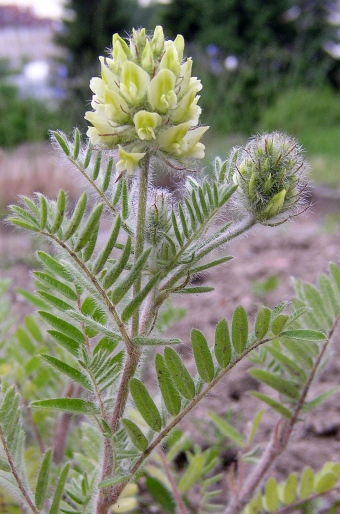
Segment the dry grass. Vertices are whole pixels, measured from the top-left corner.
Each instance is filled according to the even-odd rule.
[[[60,188],[65,189],[71,198],[76,198],[82,185],[79,181],[79,176],[76,177],[68,163],[57,153],[49,143],[45,144],[24,144],[12,151],[0,149],[0,206],[1,210],[5,210],[8,204],[18,201],[18,195],[31,195],[35,192],[42,192],[50,198],[54,198]]]

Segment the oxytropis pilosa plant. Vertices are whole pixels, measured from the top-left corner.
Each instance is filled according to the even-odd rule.
[[[320,495],[334,487],[340,473],[339,465],[330,462],[318,475],[308,468],[299,479],[291,474],[283,485],[270,478],[263,491],[260,486],[276,457],[285,449],[293,429],[304,413],[320,401],[306,401],[310,385],[325,356],[340,314],[340,270],[334,265],[317,288],[299,283],[297,297],[290,308],[283,302],[274,309],[260,307],[252,328],[244,307],[236,305],[232,319],[217,322],[213,344],[209,344],[204,334],[195,328],[183,343],[191,346],[197,372],[193,377],[177,349],[183,341],[163,336],[164,321],[174,316],[169,301],[176,294],[208,294],[214,288],[195,284],[193,277],[207,269],[227,263],[226,249],[231,241],[258,223],[275,226],[305,210],[307,164],[295,139],[277,132],[255,136],[243,147],[233,149],[226,161],[216,157],[211,174],[200,173],[199,162],[204,156],[203,134],[208,128],[200,125],[199,80],[191,76],[192,60],[183,58],[184,40],[179,34],[174,41],[165,40],[161,26],[149,36],[144,29],[133,30],[130,39],[114,34],[109,58],[100,57],[102,76],[91,79],[92,109],[84,115],[91,125],[84,143],[77,128],[70,139],[60,132],[52,132],[52,140],[89,185],[73,206],[62,189],[54,202],[38,192],[33,199],[23,197],[21,206],[12,206],[11,222],[40,236],[52,244],[37,253],[39,268],[35,273],[36,294],[25,293],[39,308],[40,325],[32,316],[9,351],[17,360],[16,370],[3,381],[0,414],[1,459],[0,464],[0,485],[8,490],[23,512],[45,513],[102,514],[125,512],[149,512],[137,496],[138,484],[146,484],[150,494],[166,512],[279,512]],[[216,413],[211,418],[217,428],[238,447],[238,473],[230,471],[230,491],[226,496],[211,490],[221,479],[218,453],[184,444],[176,426],[243,359],[250,354],[256,366],[250,373],[273,390],[275,395],[253,394],[275,412],[273,434],[266,448],[252,446],[262,412],[240,433]],[[176,194],[155,186],[153,175],[154,165],[164,173],[175,172],[181,176],[181,186]],[[180,476],[173,465],[173,458],[185,448],[188,465]],[[35,478],[27,477],[25,443],[37,462]],[[20,400],[21,382],[29,379],[33,384],[25,401]],[[29,367],[21,358],[20,344],[31,354]],[[193,487],[200,499],[197,509],[190,500]],[[24,440],[24,425],[30,435]]]

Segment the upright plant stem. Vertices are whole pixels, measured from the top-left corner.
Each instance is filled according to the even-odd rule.
[[[120,420],[123,415],[128,397],[129,385],[130,380],[134,375],[138,365],[141,351],[130,344],[127,347],[127,357],[122,375],[121,380],[117,394],[114,410],[109,424],[113,434],[118,430]],[[149,163],[150,159],[148,155],[141,161],[140,170],[140,176],[136,230],[134,261],[136,262],[144,250],[145,226],[147,198],[149,175]],[[114,473],[114,455],[112,441],[111,439],[105,439],[101,480],[108,478]],[[114,502],[115,487],[107,488],[101,490],[98,497],[96,514],[107,514],[109,508]],[[139,334],[139,309],[132,319],[131,339]],[[133,289],[133,294],[134,298],[140,292],[141,286],[141,276],[135,283]]]
[[[149,175],[149,168],[150,158],[147,154],[141,161],[140,172],[139,194],[138,201],[138,208],[136,232],[135,251],[135,255],[134,257],[135,263],[142,253],[144,248],[145,232],[145,227],[146,211]],[[132,320],[132,337],[138,336],[139,330],[139,310],[138,308]],[[141,287],[141,276],[134,282],[133,293],[134,298],[140,291]]]

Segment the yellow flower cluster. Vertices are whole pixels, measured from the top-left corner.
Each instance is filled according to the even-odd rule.
[[[201,83],[197,78],[191,76],[192,62],[190,58],[183,60],[184,38],[179,34],[174,41],[169,40],[165,41],[162,26],[157,26],[152,37],[147,36],[145,29],[134,30],[128,43],[117,34],[113,36],[112,58],[100,57],[101,67],[101,77],[91,78],[90,87],[94,94],[91,105],[94,111],[87,112],[85,118],[92,124],[87,133],[93,145],[112,148],[118,145],[120,159],[117,165],[117,171],[131,173],[148,151],[151,155],[162,155],[178,161],[204,157],[204,145],[199,141],[208,127],[198,127],[201,110],[197,103],[199,99],[198,93],[202,88]]]

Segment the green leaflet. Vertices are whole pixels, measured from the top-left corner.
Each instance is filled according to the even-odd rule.
[[[231,360],[232,352],[232,348],[230,339],[228,323],[226,319],[222,319],[217,323],[215,331],[215,341],[214,350],[216,359],[218,363],[222,368],[226,368],[229,364]]]
[[[169,347],[166,347],[164,351],[164,356],[166,365],[172,379],[177,388],[183,397],[190,400],[195,397],[195,386],[194,382],[179,356],[176,351]]]
[[[281,377],[265,370],[254,368],[256,369],[250,369],[249,372],[250,374],[259,380],[268,385],[282,394],[292,399],[297,400],[299,397],[299,389],[295,386],[294,382],[284,379]]]
[[[103,203],[99,203],[94,207],[87,220],[81,229],[76,241],[74,248],[74,251],[77,252],[84,248],[86,244],[87,244],[93,233],[96,229],[99,223],[100,218],[103,210]]]
[[[314,472],[312,468],[310,467],[306,467],[303,471],[300,481],[299,493],[299,497],[302,499],[306,499],[311,496],[311,495],[314,491]]]
[[[191,332],[191,340],[196,366],[199,374],[203,381],[208,383],[212,381],[214,377],[214,366],[210,350],[207,342],[205,337],[202,332],[197,329],[193,329]]]
[[[76,302],[78,297],[74,290],[64,283],[54,278],[45,272],[35,271],[34,276],[44,284],[50,288],[51,288],[58,292],[65,297]]]
[[[0,459],[0,470],[6,472],[10,473],[11,472],[11,468],[9,464],[5,461],[2,459]]]
[[[148,491],[152,497],[155,502],[159,504],[162,508],[162,512],[166,513],[175,514],[176,510],[176,504],[174,499],[172,495],[162,482],[156,478],[152,476],[147,476],[145,484]]]
[[[69,377],[73,380],[81,385],[88,390],[92,391],[92,387],[88,379],[85,375],[75,368],[54,357],[44,354],[40,354],[40,357],[49,364],[56,368],[59,371],[63,373]]]
[[[252,425],[250,433],[248,437],[247,446],[250,446],[252,443],[254,439],[259,425],[261,420],[264,413],[264,412],[263,408],[262,410],[258,411],[252,423]]]
[[[288,316],[283,314],[278,314],[280,315],[276,316],[271,325],[271,329],[274,335],[277,335],[281,333],[285,326],[289,318]]]
[[[60,318],[55,316],[50,313],[42,311],[38,311],[38,314],[49,324],[58,331],[64,334],[70,338],[81,344],[85,342],[85,338],[82,332],[71,324]]]
[[[288,505],[292,504],[295,500],[297,492],[297,477],[296,473],[291,473],[288,477],[283,487],[282,491],[282,495],[281,501],[282,501],[284,505]]]
[[[107,336],[112,339],[120,339],[120,335],[112,330],[109,329],[105,323],[105,316],[101,323],[96,321],[91,317],[84,315],[78,312],[74,311],[67,311],[68,315],[73,319],[78,321],[84,324],[86,328],[86,332],[89,338],[96,336],[95,335],[99,332]]]
[[[111,156],[108,160],[107,165],[103,179],[101,190],[104,192],[106,192],[110,184],[110,182],[112,174],[113,163],[113,159]]]
[[[290,330],[284,331],[280,333],[280,337],[285,337],[294,339],[298,339],[308,341],[324,341],[327,337],[323,332],[314,330],[297,329],[295,330]]]
[[[218,428],[222,434],[230,439],[236,444],[241,447],[241,448],[245,446],[245,442],[244,442],[243,438],[235,428],[231,426],[228,422],[213,412],[209,412],[208,415],[213,422]]]
[[[117,240],[121,224],[121,219],[119,215],[118,215],[115,220],[113,224],[111,232],[107,242],[102,249],[98,254],[93,264],[92,273],[95,275],[99,273],[103,268],[106,263]]]
[[[122,180],[119,180],[118,183],[116,181],[115,185],[114,194],[112,200],[112,205],[115,206],[117,206],[116,205],[120,199],[122,191]]]
[[[42,263],[51,271],[68,282],[72,282],[74,280],[73,279],[70,274],[68,274],[62,265],[55,259],[48,254],[42,251],[37,251],[37,255]]]
[[[94,251],[96,244],[98,236],[99,230],[99,221],[94,227],[94,228],[89,239],[84,248],[82,259],[84,263],[88,261],[91,257]]]
[[[129,214],[129,210],[128,193],[128,187],[127,182],[125,178],[121,178],[122,182],[121,202],[122,215],[122,219],[125,220],[128,218]]]
[[[168,411],[170,415],[174,416],[174,417],[178,415],[181,409],[181,398],[179,393],[173,382],[170,377],[170,375],[166,366],[164,357],[160,354],[157,354],[155,360],[155,365],[158,381],[159,386],[161,391],[165,406]]]
[[[310,411],[317,407],[319,405],[329,397],[335,393],[339,392],[340,388],[339,387],[335,387],[323,393],[322,393],[312,400],[305,402],[301,410],[301,413],[305,413]]]
[[[172,222],[173,229],[178,243],[179,243],[180,247],[182,247],[183,243],[183,239],[180,232],[175,212],[172,210],[171,214]]]
[[[335,287],[337,290],[337,295],[340,302],[340,270],[334,263],[330,263],[330,271]]]
[[[124,249],[120,258],[116,265],[109,270],[104,277],[102,282],[104,289],[108,289],[117,279],[120,275],[124,269],[128,261],[129,257],[131,253],[131,238],[129,235],[125,244]]]
[[[178,339],[170,338],[172,339],[162,338],[161,338],[139,337],[135,337],[134,339],[133,337],[133,344],[137,345],[138,346],[159,346],[174,345],[181,344],[182,341]]]
[[[26,331],[21,327],[18,327],[18,328],[15,333],[15,334],[19,341],[23,349],[30,355],[34,355],[36,351],[36,347],[35,347]]]
[[[174,293],[187,294],[197,294],[210,292],[214,291],[214,287],[204,286],[194,286],[192,287],[188,287],[178,290],[173,291]]]
[[[40,209],[40,230],[42,230],[46,227],[48,210],[48,206],[46,198],[41,194],[39,194],[38,197],[39,197]]]
[[[111,300],[114,305],[118,304],[122,299],[143,271],[143,268],[151,251],[151,248],[149,248],[143,252],[143,253],[138,259],[131,270],[128,274],[111,293]]]
[[[148,445],[148,441],[144,434],[143,433],[136,424],[131,421],[131,420],[124,418],[123,417],[122,422],[124,426],[127,431],[132,442],[139,450],[144,451],[147,449]]]
[[[93,169],[91,178],[94,181],[98,178],[100,170],[101,164],[101,159],[102,155],[100,151],[98,151],[96,155],[95,162]]]
[[[45,453],[40,469],[36,487],[35,496],[35,504],[38,510],[43,509],[47,494],[49,482],[50,472],[52,460],[52,450],[50,447]]]
[[[65,229],[63,236],[63,240],[66,241],[75,233],[79,226],[82,220],[83,215],[86,207],[87,201],[87,194],[83,193],[79,199],[75,207],[74,211],[68,224]]]
[[[90,141],[87,146],[84,158],[84,161],[82,167],[85,170],[89,165],[91,160],[92,154],[92,146]]]
[[[7,220],[8,222],[13,224],[21,228],[27,229],[27,230],[39,232],[39,227],[36,225],[31,224],[24,221],[20,219],[12,217],[8,217]]]
[[[39,400],[34,401],[30,404],[32,408],[52,410],[61,410],[67,412],[78,414],[98,414],[99,412],[95,404],[91,402],[76,398],[51,398],[53,399]]]
[[[71,305],[65,302],[54,295],[49,294],[44,291],[37,290],[37,293],[45,300],[53,306],[59,310],[62,311],[72,310],[73,309]]]
[[[183,232],[186,238],[190,237],[189,236],[189,232],[187,223],[183,208],[181,204],[181,202],[178,207],[181,223]]]
[[[282,415],[287,418],[290,419],[292,415],[290,411],[280,403],[273,399],[263,394],[259,393],[255,391],[248,391],[250,392],[248,393],[257,398],[265,403],[270,406],[273,410],[277,411],[280,415]]]
[[[73,154],[72,156],[75,161],[77,159],[79,155],[81,138],[80,137],[80,133],[78,128],[76,128],[74,129],[73,140]]]
[[[246,347],[247,342],[248,338],[248,321],[247,314],[245,310],[242,306],[239,306],[235,309],[232,321],[232,342],[235,349],[238,354],[242,353]]]
[[[184,493],[188,491],[201,477],[204,465],[205,458],[203,454],[200,454],[193,456],[187,468],[181,478],[178,485],[180,492]]]
[[[146,422],[154,431],[159,432],[161,429],[162,423],[160,414],[155,404],[146,388],[142,382],[135,378],[130,379],[130,392],[136,406],[143,418]]]
[[[40,220],[40,216],[38,212],[37,216],[39,216],[39,224],[38,222],[35,216],[34,216],[30,213],[24,208],[20,206],[16,205],[11,205],[10,207],[11,211],[12,211],[17,214],[22,221],[26,222],[31,225],[36,226],[39,230]]]
[[[268,331],[270,323],[271,315],[271,311],[269,308],[265,307],[261,307],[259,311],[258,312],[255,323],[255,335],[257,340],[260,340],[264,338]]]
[[[298,379],[300,383],[305,383],[307,379],[306,373],[305,373],[304,369],[299,366],[295,360],[289,357],[283,352],[281,348],[277,349],[272,346],[267,346],[266,351],[270,353],[274,358],[277,361],[284,367],[293,378]],[[299,351],[299,348],[296,350]]]
[[[56,210],[55,215],[50,231],[53,234],[58,231],[61,225],[64,218],[66,203],[66,195],[64,190],[60,190],[58,196],[56,204]]]
[[[55,341],[77,358],[79,358],[79,353],[80,343],[77,341],[58,331],[54,330],[49,330],[47,331]]]
[[[272,512],[276,511],[279,507],[279,503],[278,488],[275,478],[271,477],[267,481],[265,485],[265,494],[263,500],[263,501],[265,508],[268,512]]]
[[[147,283],[143,289],[129,302],[122,312],[121,317],[122,320],[125,324],[129,320],[136,310],[139,308],[146,297],[153,288],[159,279],[161,273],[159,272],[151,278]]]
[[[38,343],[42,343],[44,339],[43,340],[43,335],[38,324],[37,324],[36,320],[33,315],[29,315],[25,317],[25,323],[26,327],[29,332]]]
[[[49,511],[49,514],[59,514],[59,506],[61,499],[63,495],[65,485],[69,469],[70,468],[70,464],[66,464],[63,469],[60,476],[54,495],[51,507]]]
[[[336,484],[338,480],[338,478],[335,473],[329,472],[324,474],[323,474],[319,477],[315,476],[314,487],[314,491],[318,494],[322,494],[328,491],[333,488]]]
[[[226,262],[232,259],[232,257],[231,256],[227,256],[222,258],[221,258],[204,264],[190,270],[190,274],[200,273],[201,272],[213,267],[217,266]]]
[[[340,307],[340,301],[338,301],[336,293],[336,289],[329,277],[322,273],[319,277],[319,286],[322,298],[323,298],[327,312],[334,318],[338,315]]]
[[[308,284],[304,284],[304,294],[306,299],[313,310],[313,313],[316,317],[318,319],[320,328],[331,328],[333,321],[332,316],[328,313],[324,305],[324,302],[318,290],[312,285],[307,283]]]
[[[58,144],[61,149],[65,154],[67,156],[71,155],[70,154],[70,150],[68,144],[67,138],[66,137],[62,132],[56,131],[51,131],[51,134],[54,139]]]

